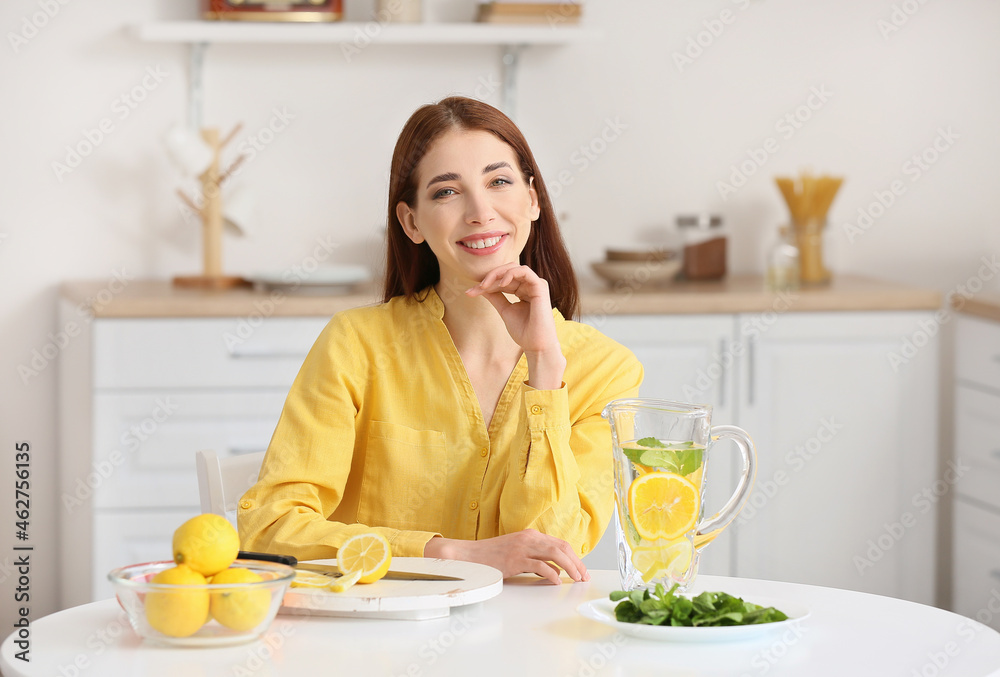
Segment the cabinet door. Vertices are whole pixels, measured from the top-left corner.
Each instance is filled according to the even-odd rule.
[[[643,365],[645,376],[640,391],[640,397],[713,404],[713,424],[734,423],[733,407],[737,353],[732,341],[734,321],[731,315],[668,316],[619,316],[582,318],[606,335],[631,349]],[[710,461],[708,477],[723,478],[719,481],[706,481],[706,507],[709,514],[721,507],[735,485],[733,478],[733,454],[721,449]],[[731,570],[730,535],[726,532],[701,552],[700,572],[726,576]],[[589,556],[588,567],[618,569],[614,527],[611,523],[603,539]]]
[[[996,613],[1000,599],[1000,512],[977,506],[961,499],[954,503],[954,561],[953,584],[953,608],[955,612],[980,621],[1000,631],[1000,613]]]
[[[115,395],[100,394],[94,397],[94,442],[93,463],[68,491],[73,495],[86,497],[93,486],[93,501],[96,508],[125,507],[195,507],[200,504],[194,453],[200,449],[213,449],[221,457],[265,451],[275,428],[287,393],[283,391],[201,393],[168,391],[159,394],[138,393]]]
[[[737,576],[801,582],[894,596],[932,604],[937,504],[952,488],[936,477],[938,348],[934,336],[918,337],[932,317],[930,313],[874,312],[870,313],[794,313],[769,316],[769,324],[759,316],[741,316],[739,331],[747,346],[741,381],[740,424],[756,439],[759,467],[753,494],[736,527]]]

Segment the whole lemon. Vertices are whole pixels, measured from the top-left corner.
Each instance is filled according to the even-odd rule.
[[[269,611],[271,602],[271,594],[269,590],[260,588],[232,588],[211,592],[210,615],[221,624],[236,631],[247,631],[259,625],[266,617]],[[263,581],[263,577],[246,568],[236,567],[223,570],[215,575],[212,580],[213,585],[224,584],[238,584]]]
[[[240,545],[237,531],[223,516],[207,513],[193,518],[183,524],[174,532],[172,544],[174,561],[180,564],[185,564],[195,571],[205,576],[211,576],[229,567],[237,557]]]
[[[209,593],[204,589],[179,588],[175,590],[159,590],[147,593],[145,600],[145,611],[146,619],[153,628],[165,635],[172,637],[186,637],[196,633],[208,619],[209,611]],[[179,565],[160,572],[151,579],[151,583],[184,586],[205,584],[205,578],[186,565]]]

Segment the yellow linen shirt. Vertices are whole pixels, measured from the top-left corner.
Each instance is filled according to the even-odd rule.
[[[256,482],[239,501],[238,522],[242,548],[311,559],[332,557],[347,537],[374,528],[389,540],[396,556],[422,556],[426,542],[435,535],[468,540],[489,538],[530,528],[567,540],[579,555],[588,552],[602,536],[613,511],[613,470],[610,425],[599,414],[610,400],[637,396],[644,370],[631,351],[589,326],[566,320],[553,309],[558,337],[567,362],[561,389],[540,391],[527,386],[528,366],[523,355],[510,375],[488,429],[460,356],[443,321],[444,304],[431,287],[416,300],[398,296],[386,303],[335,314],[311,349],[290,390]]]

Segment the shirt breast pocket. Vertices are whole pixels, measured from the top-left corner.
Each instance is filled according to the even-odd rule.
[[[358,510],[358,521],[369,526],[383,526],[397,529],[440,532],[445,522],[443,511],[452,477],[449,467],[445,433],[439,431],[415,429],[389,422],[372,421],[369,433]]]

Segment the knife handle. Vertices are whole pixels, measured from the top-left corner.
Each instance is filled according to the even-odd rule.
[[[297,563],[297,559],[293,556],[287,555],[280,555],[248,551],[238,551],[237,559],[245,559],[270,562],[282,564],[295,567]]]

